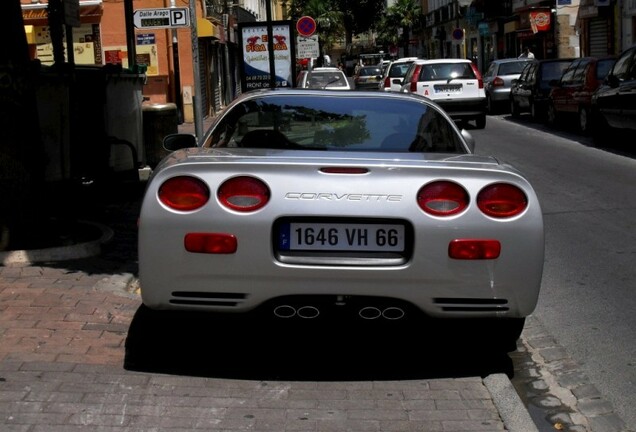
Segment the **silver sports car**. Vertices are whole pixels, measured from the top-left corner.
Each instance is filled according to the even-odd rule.
[[[222,111],[200,143],[191,135],[170,135],[163,144],[174,151],[158,165],[149,182],[142,207],[139,226],[139,274],[143,303],[152,310],[173,309],[233,313],[261,312],[282,321],[314,320],[336,315],[359,320],[402,320],[414,317],[459,319],[453,323],[491,323],[489,337],[511,345],[519,336],[526,316],[536,307],[542,276],[544,245],[542,213],[532,185],[516,170],[493,157],[473,155],[474,142],[435,103],[416,95],[370,92],[333,92],[291,89],[247,92]]]

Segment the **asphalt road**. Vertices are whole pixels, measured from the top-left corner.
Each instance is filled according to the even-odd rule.
[[[538,307],[534,315],[580,367],[624,421],[630,430],[636,429],[636,276],[636,149],[609,140],[602,148],[595,148],[590,139],[562,130],[553,130],[531,121],[528,116],[514,121],[508,116],[490,116],[485,130],[470,130],[477,142],[476,153],[491,154],[516,167],[527,176],[537,191],[543,209],[546,237],[546,255],[543,282]]]

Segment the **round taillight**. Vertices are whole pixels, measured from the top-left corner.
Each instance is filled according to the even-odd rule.
[[[158,197],[161,202],[168,207],[174,210],[183,211],[191,211],[199,209],[207,203],[210,197],[210,191],[206,184],[200,179],[188,176],[181,176],[168,179],[160,186],[158,193]]]
[[[521,189],[514,185],[502,183],[496,183],[488,186],[481,190],[477,197],[477,205],[480,210],[488,216],[496,218],[508,218],[513,217],[521,213],[527,208],[528,202],[527,197]]]
[[[270,198],[270,192],[268,187],[260,180],[252,177],[244,176],[240,176],[225,181],[219,188],[217,194],[218,198],[222,205],[233,210],[241,212],[250,212],[258,210],[267,204]]]
[[[461,186],[453,182],[447,181],[436,181],[423,186],[418,192],[417,197],[417,201],[420,208],[427,213],[436,216],[450,216],[455,215],[463,211],[469,205],[469,196],[466,190]]]
[[[492,81],[492,85],[495,87],[502,87],[506,84],[505,83],[503,79],[499,77],[497,77]]]

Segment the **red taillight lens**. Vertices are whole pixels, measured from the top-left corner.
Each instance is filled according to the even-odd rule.
[[[208,202],[210,195],[209,189],[203,181],[197,178],[186,176],[179,176],[166,180],[160,187],[158,193],[158,197],[161,202],[168,207],[174,210],[183,211],[191,211],[199,209]]]
[[[502,78],[498,77],[496,77],[492,82],[493,87],[503,87],[505,84],[504,80]]]
[[[478,85],[480,89],[484,89],[483,78],[481,74],[481,73],[477,67],[474,63],[471,63],[471,67],[478,81]]]
[[[449,243],[448,253],[450,258],[464,260],[474,260],[495,259],[499,257],[501,250],[501,245],[499,241],[486,239],[487,240],[475,239],[456,239]]]
[[[196,253],[219,254],[232,254],[236,252],[237,248],[237,240],[235,236],[231,234],[219,233],[188,233],[184,238],[184,247],[189,252]]]
[[[384,81],[383,87],[386,88],[390,88],[391,86],[390,78],[388,77],[386,77]]]
[[[265,206],[268,202],[270,198],[270,193],[269,188],[260,180],[252,177],[244,176],[229,179],[219,187],[217,194],[218,198],[222,205],[236,211],[245,212],[250,212],[255,211]]]
[[[502,183],[496,183],[488,186],[481,190],[477,197],[477,204],[479,209],[488,216],[496,218],[508,218],[513,217],[521,213],[527,208],[528,202],[526,195],[521,189],[513,185]]]
[[[423,186],[418,192],[417,197],[417,201],[420,208],[427,213],[436,216],[450,216],[455,215],[463,211],[468,206],[469,200],[469,196],[466,190],[461,186],[455,183],[448,181],[436,181]]]
[[[410,91],[413,93],[417,93],[417,85],[422,67],[421,65],[416,65],[415,68],[411,77],[410,87]]]

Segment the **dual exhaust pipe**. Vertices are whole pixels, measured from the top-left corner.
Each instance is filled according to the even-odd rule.
[[[373,306],[366,306],[358,309],[358,316],[366,320],[373,320],[381,318],[389,320],[398,320],[403,318],[406,314],[403,308],[392,306],[381,308]],[[309,305],[299,306],[299,307],[287,304],[283,304],[275,307],[273,312],[276,317],[283,319],[297,317],[305,319],[312,319],[316,318],[320,315],[320,311],[317,307]]]

